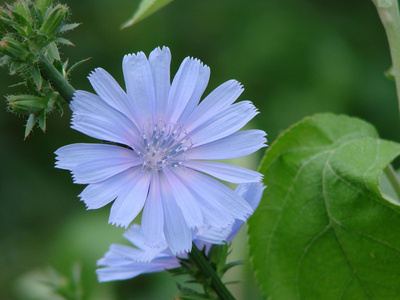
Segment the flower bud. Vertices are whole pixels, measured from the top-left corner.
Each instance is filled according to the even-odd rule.
[[[46,108],[46,101],[44,98],[36,96],[30,95],[11,95],[7,97],[8,107],[10,110],[16,113],[21,114],[36,114],[40,112]]]
[[[0,42],[0,50],[3,54],[7,55],[16,60],[21,62],[25,62],[31,59],[33,55],[32,56],[30,52],[27,48],[27,46],[15,40],[8,37],[4,37]]]
[[[65,19],[67,18],[69,11],[68,7],[64,5],[59,4],[53,8],[50,13],[44,21],[44,22],[40,29],[40,32],[49,37],[54,37],[58,32],[58,30],[62,24]]]

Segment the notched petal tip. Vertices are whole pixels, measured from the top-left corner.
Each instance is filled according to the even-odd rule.
[[[70,170],[71,172],[71,169],[69,165],[65,165],[65,163],[61,162],[60,159],[57,156],[56,159],[59,159],[57,162],[56,160],[54,167],[60,169],[66,170]]]
[[[231,89],[235,87],[237,88],[237,93],[238,91],[237,99],[244,90],[244,87],[242,83],[235,79],[230,79],[223,83],[222,85],[224,85],[226,89]]]
[[[239,89],[244,90],[244,85],[239,81],[235,79],[231,79],[227,81],[227,83],[231,83],[233,85],[237,85]]]
[[[88,76],[86,77],[90,80],[93,76],[97,76],[95,75],[101,72],[103,72],[106,70],[102,69],[104,68],[98,67],[96,68],[90,72]]]
[[[136,53],[132,53],[124,55],[123,59],[123,63],[127,61],[128,60],[141,58],[145,58],[147,61],[147,57],[145,53],[141,51],[140,51]]]
[[[191,247],[186,247],[183,249],[174,249],[170,248],[170,249],[174,256],[179,257],[183,256],[188,253],[190,253],[192,249],[192,245],[189,246]]]
[[[116,220],[110,220],[109,219],[108,224],[110,224],[114,226],[123,228],[127,229],[128,228],[130,223],[127,224]]]
[[[159,55],[169,55],[169,57],[171,53],[169,48],[166,46],[161,47],[163,48],[158,47],[153,50],[150,54],[149,57],[151,57]]]
[[[200,60],[200,59],[189,56],[187,57],[182,61],[181,66],[185,65],[183,64],[192,63],[197,63],[200,67],[204,67],[209,69],[209,67]]]

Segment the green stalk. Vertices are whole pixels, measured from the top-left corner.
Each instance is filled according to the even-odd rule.
[[[70,84],[54,66],[43,54],[39,58],[39,66],[42,74],[44,78],[50,81],[52,85],[59,93],[65,101],[70,102],[72,99],[75,90]]]
[[[384,172],[391,185],[395,192],[397,196],[398,200],[400,200],[400,182],[395,171],[391,165],[392,164],[388,164],[384,170]]]
[[[198,249],[193,242],[191,252],[188,254],[191,259],[196,265],[204,276],[211,279],[211,286],[221,300],[233,300],[235,299],[223,283],[219,277],[211,266],[208,260],[204,254]]]
[[[392,71],[395,81],[399,105],[400,110],[400,18],[398,4],[397,0],[372,0],[377,9],[380,18],[383,24],[388,40],[391,55],[392,63]]]

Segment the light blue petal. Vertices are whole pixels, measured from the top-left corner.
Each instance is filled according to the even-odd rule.
[[[180,180],[174,175],[173,171],[166,169],[164,173],[170,185],[171,190],[178,206],[181,210],[186,222],[190,229],[193,229],[201,227],[204,225],[201,209],[198,205],[196,200],[190,192]]]
[[[129,149],[113,145],[105,144],[101,144],[77,143],[64,146],[60,148],[55,152],[56,156],[56,168],[71,170],[78,165],[93,160],[106,160],[111,157],[129,158],[135,155],[133,151]]]
[[[127,94],[133,105],[134,112],[137,117],[137,119],[141,129],[145,122],[153,122],[155,115],[155,98],[154,83],[151,69],[148,61],[143,51],[136,54],[125,55],[123,59],[123,73],[125,81]]]
[[[267,141],[265,137],[266,133],[260,130],[247,130],[236,132],[224,138],[199,146],[195,146],[186,151],[185,156],[186,160],[201,159],[232,159],[246,156],[256,151],[265,146],[266,141]]]
[[[100,159],[92,160],[88,162],[80,164],[73,169],[72,171],[74,182],[78,184],[83,184],[100,182],[126,170],[132,167],[137,166],[142,164],[142,159],[139,157],[131,155],[131,157],[109,157],[106,159]]]
[[[197,146],[205,144],[225,137],[239,130],[253,118],[257,113],[256,109],[250,101],[243,101],[232,105],[191,131],[187,127],[188,134],[193,144]]]
[[[56,167],[71,170],[73,174],[75,183],[95,183],[106,179],[131,167],[141,164],[142,160],[137,156],[135,152],[129,149],[117,146],[104,144],[88,144],[82,143],[80,144],[73,144],[62,147],[56,151],[58,163],[56,163]]]
[[[75,92],[73,100],[70,105],[73,112],[72,119],[72,128],[92,137],[102,140],[124,144],[134,148],[141,147],[138,143],[140,133],[137,128],[128,117],[113,108],[104,102],[99,96],[82,91]]]
[[[149,191],[149,194],[143,211],[141,223],[143,231],[144,237],[144,242],[148,245],[152,247],[161,247],[165,244],[164,229],[164,220],[163,205],[160,192],[160,184],[159,179],[158,172],[152,172],[152,178]]]
[[[266,187],[261,183],[259,182],[254,182],[252,183],[241,184],[236,188],[235,192],[239,195],[243,197],[249,205],[253,208],[254,212],[260,203],[263,192]]]
[[[159,255],[163,251],[167,249],[167,245],[164,237],[163,236],[159,242],[157,247],[148,244],[141,226],[134,224],[122,235],[128,240],[136,247],[137,247],[134,258],[135,261],[139,261],[146,262],[150,261]]]
[[[244,223],[244,222],[240,220],[236,220],[234,224],[230,227],[221,230],[217,228],[211,227],[207,228],[204,232],[196,236],[195,240],[196,244],[200,241],[207,243],[217,244],[230,243],[237,234]],[[255,210],[260,202],[263,191],[266,188],[261,184],[263,183],[256,182],[250,183],[241,184],[237,187],[235,191],[238,195],[243,197],[246,202]]]
[[[135,277],[141,274],[159,272],[163,271],[166,269],[172,269],[180,266],[178,259],[174,256],[170,256],[168,257],[163,257],[157,258],[150,262],[133,262],[130,264],[122,266],[109,266],[102,268],[96,270],[99,282],[102,282],[118,280],[123,280]]]
[[[141,265],[133,263],[127,266],[113,267],[108,267],[97,269],[96,272],[99,282],[104,282],[122,280],[133,278],[141,274],[156,272],[163,271],[158,268],[154,268],[150,265],[141,263]]]
[[[181,211],[177,204],[168,182],[163,173],[160,173],[161,196],[163,201],[164,219],[164,233],[168,246],[174,255],[178,255],[185,252],[190,252],[192,243],[192,235],[191,231],[186,223]]]
[[[186,182],[190,184],[193,188],[193,189],[198,191],[199,195],[203,196],[203,204],[208,205],[214,205],[218,204],[220,206],[235,219],[239,219],[245,221],[253,212],[253,210],[249,204],[240,196],[223,184],[211,177],[189,169],[185,169],[181,178],[185,178]],[[211,223],[210,226],[215,227]]]
[[[185,122],[186,127],[190,128],[194,128],[200,125],[207,120],[217,114],[231,105],[240,95],[243,91],[241,84],[235,80],[229,80],[218,87],[209,94],[205,99],[201,101],[197,108],[192,112]]]
[[[243,183],[258,182],[262,180],[262,174],[251,170],[236,166],[218,162],[202,161],[186,161],[185,166],[201,172],[205,173],[222,180],[234,183]]]
[[[231,227],[221,229],[213,227],[209,227],[205,232],[196,236],[195,241],[200,241],[213,244],[222,244],[226,243],[226,240],[229,235],[231,231]],[[240,221],[240,222],[244,223],[241,221]]]
[[[141,172],[141,167],[134,167],[98,183],[89,184],[82,192],[79,196],[86,205],[88,209],[96,209],[102,207],[106,205],[116,198],[123,190],[130,186],[135,179]]]
[[[154,82],[155,98],[155,118],[154,122],[158,122],[160,120],[164,120],[167,109],[168,101],[168,97],[170,89],[170,71],[171,55],[170,51],[168,47],[164,47],[161,49],[157,48],[150,53],[149,58],[149,62],[153,77]]]
[[[133,121],[135,122],[135,117],[133,112],[132,103],[130,103],[129,99],[125,92],[110,74],[101,68],[97,68],[90,74],[88,78],[92,86],[96,92],[98,96],[109,105],[122,113],[127,116]]]
[[[98,264],[104,265],[108,265],[119,266],[130,264],[134,261],[140,261],[137,257],[141,257],[144,251],[133,247],[124,245],[116,244],[111,244],[108,252],[107,252],[103,258],[98,261]]]
[[[184,124],[188,118],[197,107],[202,96],[208,84],[210,76],[210,68],[206,65],[200,64],[199,71],[199,75],[198,73],[196,85],[191,96],[190,97],[187,104],[179,118],[177,122],[177,123],[182,124]]]
[[[195,198],[202,212],[204,221],[205,224],[219,229],[228,227],[234,223],[234,219],[231,213],[221,202],[217,195],[211,195],[211,199],[207,191],[210,187],[202,182],[196,181],[196,176],[197,172],[189,169],[182,170],[177,168],[174,173],[181,181],[187,188]]]
[[[117,198],[112,205],[109,219],[109,223],[114,225],[127,227],[139,213],[142,209],[146,200],[149,188],[150,181],[151,177],[148,172],[142,172],[133,180],[132,180],[131,184],[121,191]]]
[[[181,115],[185,108],[189,105],[189,109],[193,109],[199,101],[202,94],[205,80],[208,81],[207,73],[202,71],[204,68],[209,68],[203,65],[199,60],[187,57],[182,63],[172,82],[168,102],[168,112],[165,120],[175,124]]]
[[[128,229],[123,235],[127,240],[131,242],[134,246],[142,250],[148,249],[147,248],[145,240],[145,237],[141,226],[137,224],[132,224]]]
[[[262,183],[258,182],[253,182],[255,183],[250,183],[242,184],[237,187],[235,191],[238,195],[242,196],[250,205],[255,212],[260,202],[263,192],[265,188]],[[237,234],[244,223],[243,221],[237,220],[232,227],[230,234],[227,237],[225,242],[230,243]]]

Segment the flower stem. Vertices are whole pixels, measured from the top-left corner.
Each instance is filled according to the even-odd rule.
[[[193,242],[191,252],[188,254],[205,277],[211,279],[211,286],[221,300],[233,300],[235,299],[223,283],[219,277],[209,263],[209,262],[205,255],[198,249]]]
[[[392,71],[395,81],[397,94],[400,108],[400,18],[398,4],[397,0],[372,0],[377,9],[380,18],[383,24],[388,40],[392,61]]]
[[[396,194],[398,198],[399,201],[400,199],[400,180],[399,180],[395,171],[391,165],[392,164],[388,164],[384,170],[384,172],[390,183]]]
[[[54,89],[56,89],[65,101],[70,102],[72,99],[75,90],[65,78],[43,54],[39,58],[39,66],[43,77],[51,82]]]

